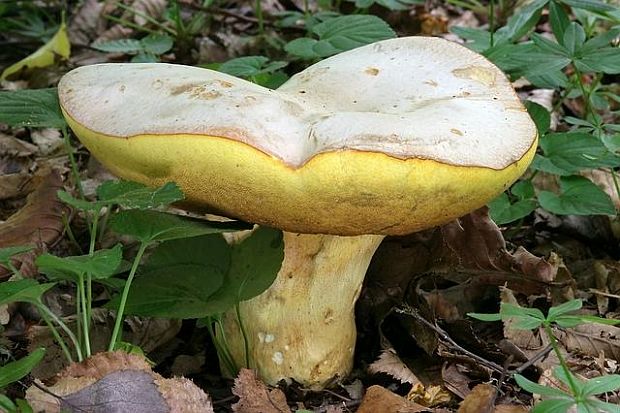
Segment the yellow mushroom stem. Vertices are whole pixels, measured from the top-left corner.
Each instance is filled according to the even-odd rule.
[[[299,234],[284,232],[285,255],[282,266],[273,285],[258,297],[241,303],[240,309],[241,319],[248,340],[250,367],[256,369],[263,380],[273,385],[282,379],[291,378],[310,388],[320,389],[334,380],[342,379],[351,371],[356,340],[354,309],[370,261],[384,235],[343,236]],[[245,364],[244,342],[235,312],[229,312],[224,319],[224,328],[230,351],[236,363],[241,366]]]

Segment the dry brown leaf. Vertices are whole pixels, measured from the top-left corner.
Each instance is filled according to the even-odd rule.
[[[205,361],[205,354],[189,355],[182,354],[177,356],[176,356],[170,369],[171,374],[175,376],[186,376],[191,374],[195,374],[199,373],[204,365]]]
[[[69,209],[56,197],[56,192],[63,188],[61,175],[56,171],[52,171],[42,178],[37,177],[33,179],[40,180],[36,187],[35,191],[28,196],[26,205],[4,222],[0,224],[0,248],[12,246],[33,245],[42,248],[47,248],[55,243],[63,233],[63,216],[68,215]],[[25,254],[14,262],[25,276],[31,276],[36,274],[32,265],[34,254]],[[0,265],[0,279],[7,278],[11,273]],[[30,266],[29,271],[25,271],[25,265]]]
[[[471,392],[469,385],[471,379],[467,374],[470,370],[469,368],[463,365],[452,363],[446,363],[442,368],[442,378],[445,387],[454,394],[463,399]]]
[[[81,363],[75,363],[58,374],[56,383],[45,391],[33,386],[26,392],[26,397],[36,411],[42,411],[53,413],[66,409],[73,411],[87,411],[95,413],[112,412],[153,413],[162,412],[191,413],[213,413],[213,408],[209,397],[190,381],[184,378],[166,379],[153,372],[142,357],[121,352],[99,353]],[[41,382],[39,386],[45,387]]]
[[[265,384],[257,378],[256,373],[252,370],[246,369],[242,369],[234,382],[233,393],[241,399],[231,407],[235,413],[288,413],[291,411],[287,404],[286,397],[282,391],[276,388],[269,390]]]
[[[406,413],[429,412],[429,408],[410,401],[378,385],[373,385],[367,389],[366,393],[356,413]]]
[[[512,405],[502,404],[501,405],[497,405],[494,411],[494,413],[528,413],[530,410],[523,406],[516,405]]]
[[[73,15],[68,26],[68,34],[72,45],[89,46],[93,39],[94,39],[105,29],[105,20],[102,15],[104,3],[97,0],[85,0]]]
[[[33,142],[39,149],[38,153],[41,155],[46,156],[54,153],[64,148],[64,143],[60,130],[52,128],[43,128],[34,130],[31,133],[31,138]]]
[[[390,348],[390,349],[383,350],[378,359],[368,366],[368,371],[372,374],[383,373],[387,374],[403,383],[408,383],[413,385],[420,382],[420,381],[404,362],[399,358],[394,349]]]
[[[448,403],[452,400],[452,395],[441,386],[431,385],[426,387],[421,383],[417,383],[412,387],[407,396],[407,400],[413,401],[424,406],[432,407]]]
[[[556,336],[568,352],[576,352],[593,357],[597,357],[602,352],[607,358],[620,361],[620,327],[592,323],[577,325],[576,327],[569,329],[555,331]]]
[[[495,409],[495,401],[497,394],[497,389],[491,385],[485,384],[477,384],[472,390],[466,398],[462,401],[458,410],[458,413],[493,413]]]
[[[160,19],[164,12],[166,7],[168,4],[168,0],[137,0],[132,3],[131,7],[139,13],[134,13],[133,19],[136,24],[143,26],[148,24],[147,19],[143,15],[156,19]]]
[[[3,156],[20,158],[23,157],[29,157],[33,155],[37,152],[37,147],[34,145],[23,140],[6,134],[0,133],[0,157],[5,157]]]
[[[28,173],[15,173],[13,174],[8,174],[0,175],[0,200],[3,200],[15,198],[20,198],[26,196],[31,190],[29,183],[31,182],[31,175]]]

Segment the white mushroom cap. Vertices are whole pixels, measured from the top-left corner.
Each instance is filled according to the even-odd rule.
[[[59,84],[60,105],[77,135],[102,162],[123,177],[154,184],[173,179],[181,185],[191,201],[207,205],[227,215],[296,232],[348,235],[367,234],[402,234],[442,223],[478,208],[506,188],[523,173],[535,153],[537,130],[503,73],[483,57],[459,45],[438,38],[412,37],[382,41],[328,58],[299,73],[275,91],[218,72],[186,66],[159,64],[115,64],[86,66],[68,73]]]

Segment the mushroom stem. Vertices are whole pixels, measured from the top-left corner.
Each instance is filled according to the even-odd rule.
[[[285,255],[283,263],[275,281],[267,291],[255,298],[241,303],[240,310],[241,320],[248,340],[250,367],[256,369],[263,380],[272,384],[286,378],[291,378],[310,388],[320,389],[335,379],[346,377],[352,367],[356,336],[354,309],[370,261],[384,235],[343,236],[300,234],[284,232]],[[238,365],[245,365],[244,339],[234,311],[224,317],[224,327],[231,353]]]

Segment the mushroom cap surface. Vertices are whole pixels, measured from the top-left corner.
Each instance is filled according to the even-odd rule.
[[[205,206],[220,214],[293,232],[344,235],[379,234],[406,234],[446,222],[480,207],[503,191],[523,173],[535,154],[537,139],[535,126],[503,73],[485,58],[461,46],[439,38],[409,37],[378,42],[328,58],[297,74],[275,91],[225,74],[201,68],[166,64],[108,64],[85,66],[71,71],[58,83],[61,108],[74,132],[91,152],[113,172],[121,177],[155,185],[175,180],[192,203]]]

